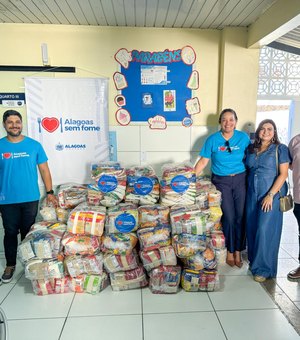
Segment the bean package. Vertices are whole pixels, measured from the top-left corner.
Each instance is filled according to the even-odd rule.
[[[225,241],[220,222],[222,214],[220,207],[221,195],[207,178],[196,178],[193,168],[190,164],[174,164],[163,167],[163,175],[160,183],[152,167],[134,167],[125,169],[118,163],[108,163],[91,164],[91,183],[87,185],[72,183],[62,185],[58,190],[59,207],[47,206],[46,201],[41,204],[40,214],[43,220],[34,224],[26,237],[19,246],[18,251],[21,260],[25,267],[25,276],[31,281],[34,293],[38,295],[58,294],[71,292],[97,294],[110,284],[113,291],[134,289],[148,286],[153,294],[176,294],[181,287],[186,291],[213,291],[219,289],[218,264],[225,262],[226,252]]]

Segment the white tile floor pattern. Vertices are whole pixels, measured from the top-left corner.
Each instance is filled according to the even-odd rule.
[[[247,263],[240,269],[224,265],[219,267],[221,286],[220,291],[212,292],[187,293],[182,291],[174,295],[153,295],[148,288],[119,292],[113,292],[109,286],[98,295],[71,293],[58,295],[40,296],[35,296],[32,291],[31,283],[23,276],[22,264],[18,263],[17,270],[12,283],[4,284],[0,287],[0,305],[8,320],[9,340],[79,340],[92,338],[110,340],[164,340],[201,339],[216,340],[220,339],[235,340],[292,340],[300,337],[262,286],[254,281],[248,271]],[[294,248],[298,246],[296,226],[293,222],[293,230],[285,225],[279,261],[278,285],[287,283],[286,273],[297,265]],[[300,283],[288,283],[289,297],[300,309],[299,288]],[[3,252],[0,256],[0,273],[2,273],[5,263]]]

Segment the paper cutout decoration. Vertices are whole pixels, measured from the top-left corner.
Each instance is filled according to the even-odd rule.
[[[151,129],[157,129],[159,130],[166,129],[167,126],[165,117],[164,117],[160,115],[157,115],[148,119],[149,127]]]
[[[182,125],[185,127],[189,127],[193,124],[193,120],[189,117],[185,117],[182,121]]]
[[[125,126],[129,124],[131,120],[131,118],[130,114],[127,110],[123,109],[118,109],[115,115],[117,121],[120,125]]]
[[[115,55],[115,60],[122,66],[126,69],[129,67],[129,62],[133,60],[132,59],[131,52],[124,48],[122,48],[118,50],[118,51]]]
[[[115,72],[113,76],[114,83],[117,90],[120,90],[126,88],[128,85],[125,77],[122,73],[118,72]]]
[[[199,75],[198,71],[194,70],[191,74],[187,84],[187,87],[193,90],[195,90],[199,88]]]
[[[115,104],[120,107],[125,106],[126,104],[126,98],[122,95],[117,95],[115,98]]]
[[[186,108],[187,112],[189,115],[193,115],[201,112],[201,110],[199,101],[200,100],[196,97],[193,98],[188,100],[186,100]]]
[[[194,64],[194,63],[196,59],[196,54],[194,50],[191,46],[186,46],[182,48],[181,52],[181,56],[182,60],[185,64],[190,65]]]
[[[164,106],[164,111],[176,111],[176,91],[174,90],[164,90],[163,92],[164,102],[163,100]]]

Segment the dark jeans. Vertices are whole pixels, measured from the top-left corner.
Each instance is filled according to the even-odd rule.
[[[225,237],[227,250],[232,253],[236,251],[241,251],[245,249],[245,232],[244,213],[246,194],[246,172],[232,176],[218,176],[214,174],[212,176],[212,182],[222,194],[222,199],[221,206],[223,214],[221,219],[223,232]]]
[[[299,254],[298,259],[300,264],[300,204],[296,203],[294,204],[294,208],[293,212],[297,220],[298,224],[299,231],[298,235],[299,241]]]
[[[4,236],[4,246],[6,261],[6,266],[16,266],[16,261],[18,242],[18,233],[20,232],[21,236],[21,240],[23,240],[27,234],[30,228],[34,224],[38,209],[38,201],[32,201],[34,202],[29,202],[13,204],[0,205],[0,210],[2,217],[3,225],[5,233]]]

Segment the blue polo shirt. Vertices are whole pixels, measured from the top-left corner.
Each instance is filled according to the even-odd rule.
[[[40,194],[38,184],[38,172],[37,165],[44,163],[48,160],[45,152],[41,144],[33,139],[25,136],[23,140],[17,143],[9,142],[6,137],[0,139],[0,204],[7,204],[29,202],[35,201],[40,199]]]
[[[233,174],[238,174],[246,171],[244,162],[245,152],[246,149],[250,143],[250,140],[248,136],[245,132],[234,130],[233,136],[228,140],[229,146],[226,146],[226,139],[222,136],[221,130],[211,135],[207,138],[201,151],[199,156],[206,158],[211,159],[211,169],[214,174],[221,176],[225,176]],[[227,151],[230,147],[231,152]]]

